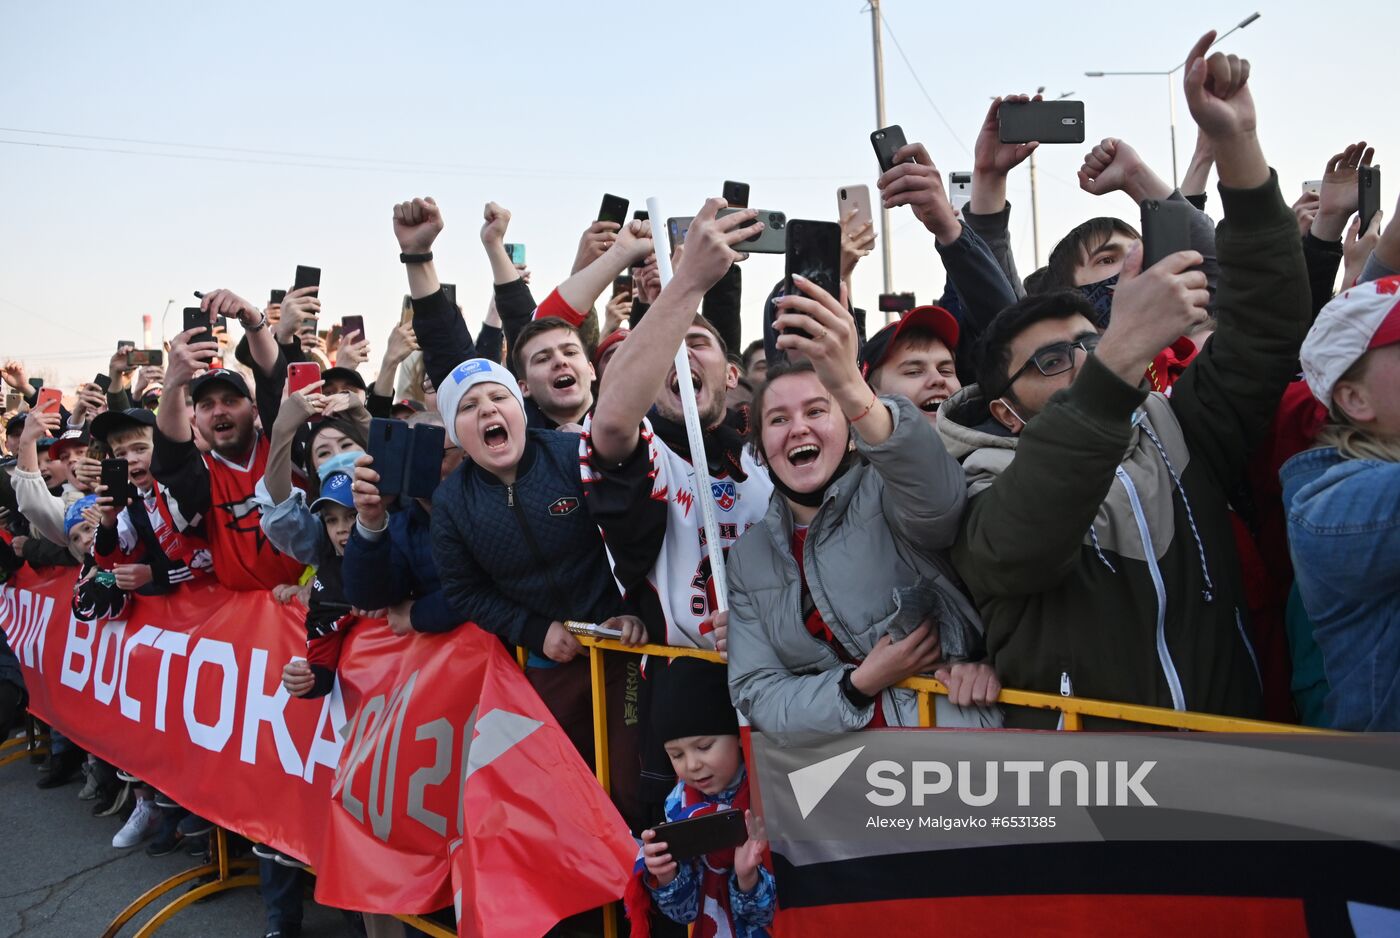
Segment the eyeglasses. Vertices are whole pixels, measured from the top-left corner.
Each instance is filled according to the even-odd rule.
[[[1045,346],[1035,351],[1025,363],[1014,373],[1008,379],[997,397],[1004,395],[1019,378],[1032,366],[1036,367],[1042,375],[1049,377],[1067,372],[1074,366],[1075,350],[1080,348],[1087,354],[1092,354],[1100,342],[1100,335],[1090,334],[1070,342],[1061,342]]]

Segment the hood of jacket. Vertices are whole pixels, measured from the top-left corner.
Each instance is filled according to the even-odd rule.
[[[992,417],[979,385],[971,385],[961,389],[941,405],[938,412],[937,430],[949,453],[963,465],[970,496],[975,495],[991,485],[1014,459],[1018,438]]]

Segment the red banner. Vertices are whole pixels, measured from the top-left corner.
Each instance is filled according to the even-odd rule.
[[[70,615],[73,570],[42,577],[25,571],[0,590],[0,624],[23,667],[32,710],[85,749],[141,778],[192,811],[241,834],[306,860],[318,871],[317,899],[332,906],[381,913],[422,913],[458,902],[464,935],[540,935],[561,918],[620,897],[636,850],[626,826],[499,641],[471,625],[442,635],[395,636],[380,622],[361,623],[344,641],[337,691],[320,700],[295,700],[281,687],[280,672],[288,658],[306,655],[301,608],[279,605],[266,593],[232,593],[214,585],[182,588],[174,597],[136,598],[124,619],[85,624]]]

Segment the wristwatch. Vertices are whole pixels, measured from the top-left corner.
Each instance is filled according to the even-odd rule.
[[[875,698],[865,694],[853,686],[851,677],[855,669],[851,667],[845,667],[839,685],[843,694],[852,705],[859,709],[865,709],[874,703]]]

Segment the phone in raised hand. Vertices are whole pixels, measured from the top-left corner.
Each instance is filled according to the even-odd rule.
[[[288,387],[289,393],[297,393],[321,380],[321,374],[319,366],[314,361],[288,364]]]
[[[209,313],[200,307],[185,307],[183,313],[184,332],[194,329],[204,330],[189,339],[189,344],[206,343],[212,343],[217,342],[212,329]]]
[[[512,264],[519,266],[526,264],[526,252],[524,244],[516,243],[506,243],[504,247],[508,254]]]
[[[998,109],[999,139],[1001,143],[1028,143],[1035,142],[1046,144],[1083,143],[1085,139],[1084,102],[1068,100],[1045,101],[1003,102]]]
[[[357,337],[354,341],[359,342],[363,342],[365,338],[365,328],[363,316],[355,315],[342,317],[340,334],[343,340],[353,332],[358,333]]]
[[[1381,188],[1380,167],[1367,165],[1358,166],[1358,204],[1362,230],[1364,231],[1381,207]]]
[[[746,183],[734,181],[724,181],[722,195],[729,208],[747,208],[749,202],[750,186]]]
[[[904,132],[899,125],[891,125],[872,132],[871,141],[877,156],[882,174],[889,171],[895,164],[895,154],[907,144]]]
[[[838,189],[838,216],[843,222],[852,210],[856,213],[851,223],[854,231],[871,222],[873,218],[871,201],[868,186],[860,184],[858,185],[843,186]]]
[[[61,406],[62,392],[59,388],[41,387],[37,391],[37,396],[34,410],[39,411],[51,411],[57,414]]]
[[[1158,200],[1144,200],[1141,204],[1141,224],[1143,251],[1143,269],[1145,270],[1164,258],[1176,252],[1191,250],[1190,226],[1195,210],[1190,204],[1184,201]]]
[[[321,280],[321,268],[299,265],[297,265],[293,290],[309,286],[315,286],[319,287]]]
[[[604,194],[597,220],[604,222],[612,222],[621,226],[626,223],[629,204],[627,199],[610,194]]]
[[[840,293],[840,226],[833,222],[794,219],[788,224],[784,291],[787,296],[806,296],[794,283],[794,276],[800,275],[839,299]],[[801,330],[791,330],[796,334],[811,338]]]

